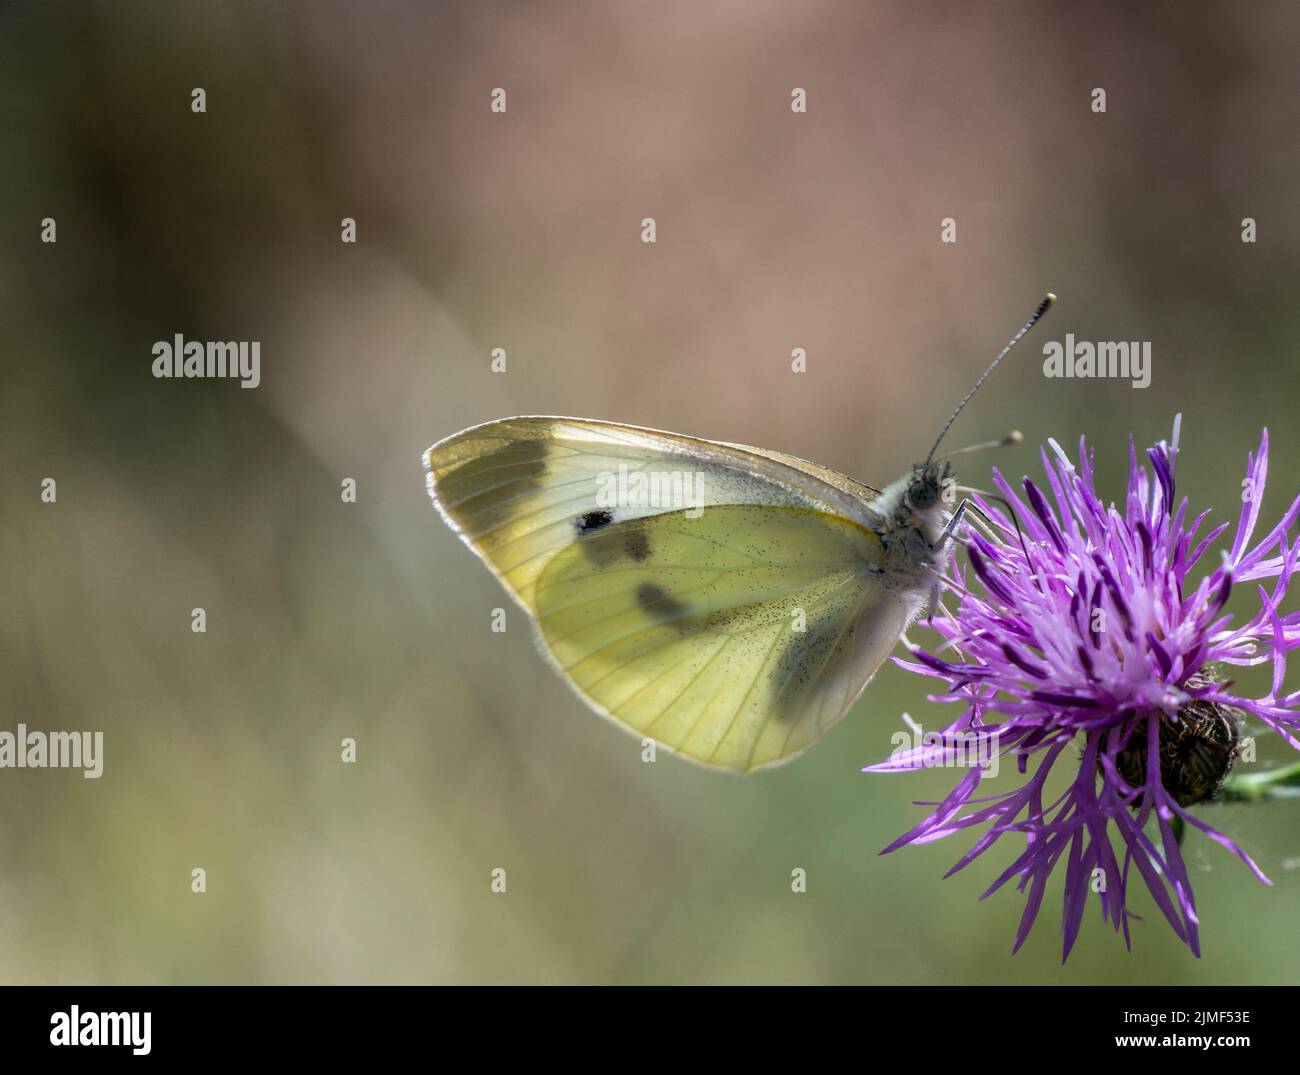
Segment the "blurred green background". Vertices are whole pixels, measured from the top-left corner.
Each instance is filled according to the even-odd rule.
[[[0,980],[7,982],[864,982],[868,983],[1293,982],[1300,980],[1300,804],[1204,810],[1260,860],[1272,889],[1198,834],[1187,837],[1206,955],[1192,959],[1140,892],[1133,955],[1092,910],[1070,963],[1059,965],[1059,879],[1023,952],[1008,954],[1023,900],[1010,890],[976,901],[1015,850],[1007,845],[948,882],[939,879],[968,844],[957,840],[876,856],[954,781],[951,772],[869,778],[858,769],[887,755],[905,710],[929,729],[956,715],[923,699],[929,684],[890,665],[827,739],[787,768],[737,780],[665,756],[646,766],[636,741],[588,712],[538,657],[522,616],[428,505],[419,453],[462,426],[521,412],[601,417],[789,451],[878,484],[917,460],[957,399],[1047,288],[1062,302],[960,419],[953,445],[1023,429],[1025,446],[966,460],[964,479],[1037,471],[1036,444],[1090,436],[1107,492],[1120,495],[1130,431],[1144,446],[1184,413],[1180,488],[1219,519],[1236,516],[1245,459],[1266,424],[1274,435],[1266,518],[1297,493],[1300,71],[1295,4],[1012,5],[690,2],[661,4],[9,3],[0,8],[0,325],[3,329],[0,726],[104,731],[105,773],[0,770]],[[262,385],[153,379],[151,345],[175,335],[262,341]],[[1069,332],[1084,340],[1152,340],[1153,384],[1044,379],[1041,344]],[[1263,764],[1288,753],[1275,737],[1260,741]],[[339,763],[342,737],[357,738],[358,763]],[[508,632],[488,630],[496,606],[510,607]],[[791,348],[807,350],[808,373],[790,373]],[[42,478],[58,480],[57,504],[40,503]],[[489,371],[492,348],[508,350],[508,373]],[[644,216],[657,219],[657,244],[639,242]],[[190,893],[193,867],[207,869],[208,893]],[[43,217],[57,219],[57,244],[39,241]],[[808,113],[790,112],[792,88],[807,89]],[[942,218],[957,220],[957,244],[940,243]],[[493,88],[507,89],[508,113],[489,111]],[[207,609],[208,633],[191,633],[193,607]],[[790,893],[793,868],[808,871],[807,894]],[[357,479],[358,503],[340,502],[343,478]],[[489,891],[495,867],[508,870],[508,893]],[[351,216],[359,242],[340,243],[340,219]],[[1242,218],[1257,220],[1258,242],[1241,242]],[[207,113],[191,112],[192,88],[207,90]]]

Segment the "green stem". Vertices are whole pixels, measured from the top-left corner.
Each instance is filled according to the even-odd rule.
[[[1220,793],[1220,800],[1226,802],[1262,802],[1288,798],[1300,797],[1300,761],[1289,766],[1262,772],[1231,775],[1223,784]]]

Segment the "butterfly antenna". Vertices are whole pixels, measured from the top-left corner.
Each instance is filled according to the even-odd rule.
[[[1018,445],[1024,441],[1023,434],[1017,430],[1012,430],[1000,439],[980,443],[949,451],[934,458],[938,461],[973,452],[996,448]]]
[[[957,417],[982,385],[1005,357],[1019,341],[1041,318],[1056,299],[1055,294],[1049,293],[1044,296],[1026,323],[1019,329],[984,372],[957,406],[945,424],[926,458],[926,467],[930,464],[939,445]]]

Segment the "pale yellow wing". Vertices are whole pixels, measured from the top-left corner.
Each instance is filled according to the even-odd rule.
[[[429,493],[447,521],[528,608],[531,587],[550,555],[569,544],[576,535],[576,520],[605,507],[601,493],[625,475],[625,484],[658,475],[698,496],[702,507],[724,504],[767,504],[815,509],[872,527],[879,523],[859,482],[792,457],[661,431],[594,420],[540,416],[501,419],[467,429],[433,445],[424,455]],[[684,504],[637,504],[625,501],[614,513],[615,522],[681,508]]]
[[[742,452],[763,457],[772,461],[783,464],[807,477],[831,487],[855,501],[869,502],[880,496],[881,490],[816,463],[789,454],[761,448],[724,442],[722,446],[736,449]]]
[[[478,426],[437,444],[425,454],[431,494],[446,517],[536,621],[544,648],[562,674],[597,711],[704,764],[744,771],[785,760],[805,748],[840,718],[892,648],[914,609],[882,580],[875,514],[850,479],[825,480],[790,457],[611,423],[555,418],[518,418]],[[689,492],[688,505],[638,502],[632,494],[634,477],[681,476],[676,490]],[[611,480],[623,496],[610,501]]]
[[[807,509],[765,506],[716,506],[693,519],[680,512],[632,520],[580,538],[551,559],[535,584],[535,613],[544,645],[559,669],[593,706],[635,732],[705,764],[746,771],[786,760],[810,745],[843,715],[894,644],[904,624],[892,622],[890,610],[903,608],[880,584],[870,566],[878,560],[879,539],[853,522]]]

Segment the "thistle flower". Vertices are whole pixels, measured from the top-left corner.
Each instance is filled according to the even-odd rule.
[[[1146,451],[1149,468],[1140,465],[1130,437],[1130,474],[1123,509],[1104,505],[1094,486],[1092,459],[1081,439],[1077,467],[1053,440],[1042,454],[1048,494],[1026,477],[1023,501],[996,470],[995,485],[1012,505],[1023,530],[986,498],[975,498],[990,525],[968,528],[967,557],[975,588],[956,565],[944,584],[959,596],[958,608],[931,621],[943,640],[933,654],[911,646],[904,668],[948,682],[947,691],[932,700],[963,704],[964,712],[940,737],[865,771],[892,772],[927,767],[954,744],[977,735],[995,741],[998,758],[1012,759],[1026,782],[1013,790],[975,799],[983,771],[974,766],[927,818],[884,850],[935,840],[968,829],[985,830],[947,875],[964,868],[1009,833],[1024,838],[1024,849],[983,895],[987,896],[1015,878],[1027,897],[1012,951],[1022,946],[1039,911],[1049,877],[1059,865],[1064,872],[1063,959],[1075,944],[1089,892],[1097,894],[1102,915],[1131,945],[1127,889],[1135,872],[1179,938],[1199,956],[1198,921],[1192,887],[1179,849],[1184,823],[1200,830],[1242,860],[1263,883],[1269,881],[1241,847],[1197,818],[1190,807],[1214,796],[1238,753],[1243,713],[1269,727],[1292,747],[1300,750],[1300,692],[1283,693],[1287,651],[1300,645],[1300,614],[1279,611],[1291,577],[1300,566],[1300,541],[1288,537],[1300,511],[1299,497],[1276,526],[1253,545],[1267,472],[1268,432],[1248,461],[1240,519],[1219,564],[1194,583],[1190,574],[1229,527],[1225,523],[1198,537],[1208,511],[1187,525],[1188,501],[1174,502],[1180,421],[1175,419],[1172,439]],[[1225,675],[1229,666],[1272,664],[1271,686],[1262,697],[1244,698]],[[1255,582],[1259,606],[1247,622],[1235,625],[1223,611],[1232,587]],[[1067,790],[1048,801],[1048,778],[1058,766],[1074,768]]]

